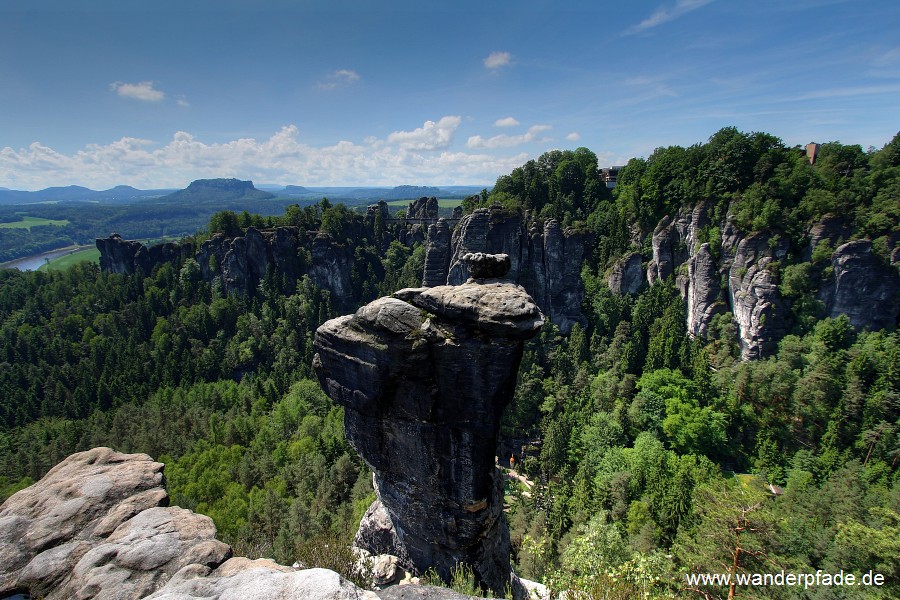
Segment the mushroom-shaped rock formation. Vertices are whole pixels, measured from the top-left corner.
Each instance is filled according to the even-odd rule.
[[[502,593],[510,583],[509,536],[502,510],[502,477],[494,464],[501,414],[511,399],[525,340],[535,335],[543,324],[543,315],[523,287],[499,280],[510,266],[508,257],[493,255],[469,256],[470,272],[477,275],[462,285],[407,289],[364,306],[354,314],[326,321],[316,332],[314,366],[324,391],[345,408],[345,426],[350,442],[373,470],[378,498],[364,518],[355,543],[371,553],[397,555],[405,568],[421,573],[432,567],[448,582],[453,568],[459,563],[470,565],[482,586]]]

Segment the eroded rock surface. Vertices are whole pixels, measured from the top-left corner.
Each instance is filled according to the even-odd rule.
[[[832,254],[833,280],[821,290],[820,297],[825,303],[828,316],[833,317],[846,314],[855,328],[875,330],[894,327],[900,314],[900,277],[896,268],[888,264],[873,253],[871,241],[866,240],[859,240],[841,245]]]
[[[610,290],[617,294],[637,294],[641,288],[644,280],[644,273],[642,267],[642,258],[640,253],[636,252],[632,252],[627,254],[614,264],[607,279],[607,283]]]
[[[39,482],[11,496],[0,508],[0,598],[15,591],[50,600],[89,599],[132,600],[148,597],[156,599],[255,600],[298,598],[338,600],[376,600],[376,594],[358,588],[324,568],[297,571],[270,561],[231,557],[231,547],[216,539],[216,528],[210,518],[182,508],[166,506],[168,497],[163,485],[163,465],[142,454],[122,454],[107,448],[98,448],[70,456],[47,473]]]
[[[343,579],[335,572],[320,568],[297,571],[265,559],[251,560],[244,558],[232,558],[214,570],[199,568],[192,566],[179,571],[166,586],[149,596],[147,600],[288,600],[299,599],[310,600],[377,600],[378,596],[372,592],[362,590]]]
[[[0,592],[23,589],[47,598],[102,597],[101,591],[117,589],[128,583],[132,592],[121,597],[140,597],[154,591],[154,585],[159,579],[179,568],[178,560],[210,556],[219,551],[219,562],[226,557],[228,546],[214,541],[215,529],[210,519],[191,513],[197,520],[181,520],[182,526],[174,526],[168,514],[182,509],[162,508],[168,498],[163,486],[162,465],[145,455],[124,455],[105,448],[98,448],[71,456],[55,467],[37,483],[13,495],[0,507]],[[135,543],[123,545],[125,539]],[[183,536],[186,527],[191,533]]]
[[[345,408],[345,425],[349,441],[374,471],[378,500],[364,518],[356,543],[373,554],[391,554],[400,558],[403,566],[419,574],[432,567],[446,580],[457,563],[470,564],[481,583],[502,593],[510,581],[508,530],[502,515],[502,480],[493,464],[501,414],[511,399],[524,340],[534,335],[544,323],[542,313],[523,288],[507,281],[474,279],[462,285],[400,290],[393,298],[380,298],[350,315],[328,321],[316,331],[314,364],[323,390]]]

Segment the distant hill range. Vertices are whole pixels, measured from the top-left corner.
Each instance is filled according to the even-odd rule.
[[[0,205],[11,205],[59,202],[92,202],[126,204],[153,199],[166,203],[179,202],[205,203],[212,202],[228,202],[238,200],[265,200],[279,198],[294,198],[300,201],[318,201],[324,196],[335,202],[343,202],[349,205],[367,204],[380,200],[413,200],[421,197],[460,198],[479,193],[485,186],[428,186],[402,185],[391,188],[385,187],[309,187],[293,185],[262,184],[259,189],[250,181],[223,179],[198,179],[182,190],[164,189],[152,189],[144,190],[121,184],[111,189],[99,191],[80,186],[52,187],[37,191],[22,191],[0,187]]]
[[[175,191],[171,189],[160,189],[142,190],[129,186],[121,185],[107,190],[97,191],[84,187],[72,185],[64,187],[52,187],[37,191],[25,191],[0,188],[0,204],[27,204],[53,202],[68,202],[75,201],[98,202],[114,202],[129,203],[144,199],[158,198]]]

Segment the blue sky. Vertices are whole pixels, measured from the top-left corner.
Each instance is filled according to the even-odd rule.
[[[895,0],[684,0],[623,2],[508,0],[470,2],[341,0],[320,1],[156,0],[152,2],[5,0],[0,5],[0,186],[22,190],[73,184],[102,189],[121,183],[138,187],[182,187],[198,177],[236,177],[262,183],[309,185],[492,184],[496,177],[550,149],[585,146],[596,152],[602,165],[621,164],[634,156],[648,156],[655,147],[701,143],[723,126],[775,134],[791,145],[826,140],[881,148],[900,128],[900,3]]]

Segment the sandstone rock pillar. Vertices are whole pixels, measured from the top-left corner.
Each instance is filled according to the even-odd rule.
[[[543,315],[524,288],[501,279],[510,267],[508,256],[477,254],[465,256],[471,278],[463,285],[405,289],[364,306],[354,314],[327,321],[316,331],[314,366],[324,391],[345,408],[345,427],[349,441],[374,471],[378,499],[362,522],[356,544],[374,553],[394,553],[408,569],[421,573],[432,567],[447,581],[456,564],[470,565],[481,585],[502,593],[510,581],[508,529],[502,512],[502,476],[493,463],[502,411],[511,400],[524,343],[543,326]]]

